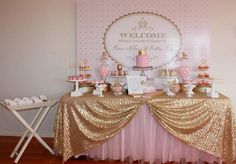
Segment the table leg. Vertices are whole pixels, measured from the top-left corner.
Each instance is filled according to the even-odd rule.
[[[28,138],[21,150],[16,159],[14,162],[17,163],[25,150],[33,136],[50,152],[53,154],[54,154],[54,152],[43,140],[36,132],[44,119],[48,112],[51,106],[48,106],[43,113],[41,117],[37,123],[34,129],[31,128],[28,124],[20,115],[20,114],[13,110],[14,111],[12,111],[15,116],[20,122],[20,123],[28,129],[31,133],[31,134]]]
[[[28,129],[27,129],[20,139],[19,141],[12,152],[10,156],[12,159],[14,156],[17,152],[20,146],[27,135],[29,131]],[[32,127],[33,126],[35,122],[38,118],[43,109],[43,107],[41,107],[33,119],[30,125]]]

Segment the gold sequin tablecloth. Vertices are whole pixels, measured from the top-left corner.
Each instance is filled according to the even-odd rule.
[[[62,97],[59,103],[54,130],[55,131],[54,146],[55,150],[62,156],[64,161],[75,155],[80,154],[94,147],[107,141],[121,131],[121,130],[135,115],[143,104],[147,104],[152,114],[161,125],[170,133],[187,144],[220,158],[230,163],[233,157],[234,118],[230,99],[222,95],[217,99],[213,99],[209,98],[204,95],[196,95],[192,98],[186,98],[185,95],[180,94],[174,97],[160,96],[149,98],[135,98],[128,96],[115,96],[107,92],[104,97],[96,97],[89,94],[78,97],[70,97],[69,93]]]

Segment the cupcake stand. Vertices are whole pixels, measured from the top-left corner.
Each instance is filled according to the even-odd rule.
[[[73,97],[82,96],[83,94],[79,89],[79,83],[82,82],[86,81],[88,79],[79,79],[75,80],[68,80],[68,82],[72,82],[75,83],[75,90],[71,92],[71,96]]]

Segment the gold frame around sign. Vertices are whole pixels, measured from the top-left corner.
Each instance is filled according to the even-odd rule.
[[[178,32],[180,36],[180,46],[178,51],[172,59],[168,62],[159,66],[154,67],[152,68],[157,69],[167,65],[171,62],[175,60],[177,57],[177,56],[180,52],[182,48],[183,44],[182,34],[180,30],[176,24],[168,18],[167,17],[157,13],[152,12],[140,11],[142,12],[138,11],[140,12],[132,12],[119,17],[120,18],[116,18],[106,29],[106,32],[104,33],[103,42],[104,47],[105,51],[109,56],[115,63],[119,63],[118,61],[116,61],[108,51],[106,47],[105,42],[106,35],[111,26],[121,19],[125,17],[127,17],[131,15],[142,14],[148,14],[161,17],[168,21],[170,23],[175,27]],[[125,65],[122,63],[119,64],[121,64],[126,67],[130,67],[126,65]]]

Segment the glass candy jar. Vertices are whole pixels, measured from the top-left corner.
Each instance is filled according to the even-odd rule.
[[[122,95],[122,93],[124,90],[124,85],[121,83],[117,81],[111,86],[111,89],[115,96],[116,95]]]
[[[109,63],[108,65],[109,58],[105,52],[104,52],[101,59],[101,64],[99,68],[99,72],[101,77],[104,82],[105,82],[108,75],[109,75],[110,70]]]
[[[191,69],[188,63],[189,61],[188,62],[188,58],[187,54],[183,53],[182,54],[180,65],[178,69],[178,73],[181,81],[181,83],[185,83],[189,81],[191,78]]]

